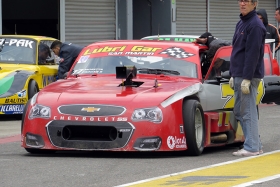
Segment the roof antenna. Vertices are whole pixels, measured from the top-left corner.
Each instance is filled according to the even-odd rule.
[[[160,24],[158,24],[158,42],[160,38],[159,37]]]
[[[15,26],[15,35],[17,35],[16,27],[16,23]]]

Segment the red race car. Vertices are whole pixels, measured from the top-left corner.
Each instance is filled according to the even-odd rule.
[[[45,87],[31,99],[27,103],[23,112],[22,129],[22,145],[29,153],[42,153],[66,150],[93,150],[116,151],[180,151],[187,150],[189,155],[200,155],[205,147],[218,146],[234,143],[242,143],[244,139],[240,125],[236,120],[232,112],[234,100],[233,93],[228,84],[228,66],[231,47],[224,47],[218,50],[212,62],[207,62],[205,58],[206,46],[183,42],[147,41],[143,40],[131,41],[107,41],[95,43],[85,47],[78,57],[64,80],[59,80]],[[259,87],[257,105],[269,94],[264,96],[264,81]]]

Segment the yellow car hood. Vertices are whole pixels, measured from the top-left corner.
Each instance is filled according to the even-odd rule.
[[[0,79],[1,79],[6,76],[12,72],[18,71],[20,70],[24,70],[32,72],[34,72],[38,71],[38,67],[34,66],[35,65],[21,64],[1,64],[0,62]]]

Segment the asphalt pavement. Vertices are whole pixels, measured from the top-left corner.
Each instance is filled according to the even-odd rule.
[[[9,137],[14,136],[20,134],[21,128],[20,124],[18,123],[14,123],[17,121],[22,117],[20,116],[16,115],[14,116],[0,116],[0,138]]]

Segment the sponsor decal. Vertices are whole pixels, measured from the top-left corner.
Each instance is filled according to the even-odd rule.
[[[130,132],[132,130],[128,129],[120,129],[119,132]]]
[[[180,125],[180,133],[183,134],[184,134],[184,129],[183,125]]]
[[[18,47],[22,47],[33,48],[32,43],[33,45],[34,41],[23,39],[6,39],[2,38],[1,40],[0,38],[0,45],[1,45],[5,44],[3,45],[13,46],[11,45]]]
[[[6,99],[5,102],[7,104],[13,104],[22,103],[26,103],[27,101],[27,99],[25,98],[19,98],[15,99]]]
[[[78,62],[76,63],[86,63],[87,59],[88,61],[89,55],[86,56],[81,56]]]
[[[194,56],[194,54],[186,52],[184,49],[176,47],[171,47],[161,52],[160,54],[166,54],[170,57],[179,58],[187,58],[193,56]]]
[[[102,73],[103,72],[103,68],[96,68],[92,69],[78,69],[74,70],[72,74],[87,74]]]
[[[127,49],[127,46],[115,46],[113,47],[109,46],[105,46],[105,47],[93,49],[88,49],[84,52],[83,56],[99,53],[108,53],[108,55],[119,55],[123,54],[124,51],[125,53],[125,55],[153,55],[155,51],[162,50],[162,48],[151,47],[143,46],[132,46],[132,48],[131,49]],[[126,49],[126,53],[125,51]]]
[[[25,105],[0,105],[0,113],[9,114],[21,114],[23,111]]]
[[[88,55],[98,53],[102,53],[106,52],[104,53],[113,52],[123,52],[125,50],[126,46],[115,46],[113,47],[109,46],[105,46],[105,47],[93,49],[87,49],[83,55]]]
[[[126,121],[129,119],[126,117],[94,117],[78,116],[55,116],[54,115],[53,120],[57,120],[74,121]]]
[[[92,107],[88,107],[86,108],[82,108],[81,111],[92,112],[98,111],[101,109],[99,108]]]
[[[175,136],[176,137],[170,136],[167,138],[167,144],[170,149],[179,148],[186,148],[186,141],[185,137],[181,138],[178,138]]]
[[[150,56],[154,55],[154,53],[150,52],[126,52],[125,55],[141,55]]]
[[[19,98],[25,97],[26,95],[26,90],[23,90],[17,93],[17,94]]]
[[[167,139],[167,144],[170,149],[174,149],[175,145],[175,138],[173,136],[169,136]]]

